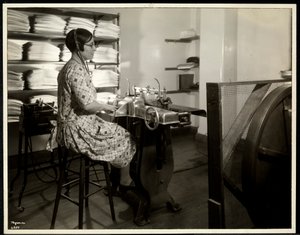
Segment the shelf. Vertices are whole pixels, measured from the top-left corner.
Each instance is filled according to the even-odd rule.
[[[171,90],[167,91],[167,94],[170,94],[183,93],[198,92],[199,91],[198,88],[192,88],[188,89],[176,90]]]
[[[9,60],[8,63],[8,65],[23,65],[27,64],[28,65],[33,64],[31,65],[40,64],[47,64],[49,63],[59,65],[63,65],[68,61],[50,61],[34,60]]]
[[[55,40],[64,42],[65,40],[66,35],[62,34],[43,34],[28,32],[22,32],[12,31],[8,31],[8,38],[14,39],[29,40],[40,40],[49,41],[50,38],[52,41],[56,41]],[[116,38],[107,36],[95,37],[94,39],[96,43],[103,43],[108,44],[113,42],[117,42],[119,39],[120,38]]]
[[[27,32],[23,32],[13,31],[8,29],[7,34],[7,39],[30,41],[49,42],[61,49],[60,44],[65,44],[66,32],[58,32],[54,33],[48,32],[43,33],[38,31],[34,34],[32,24],[36,18],[34,16],[46,14],[59,16],[67,22],[70,17],[78,17],[88,19],[97,22],[97,20],[103,20],[110,21],[119,26],[119,14],[115,14],[99,12],[95,12],[93,8],[86,8],[86,9],[70,7],[59,8],[51,7],[26,7],[22,8],[16,7],[11,7],[7,10],[13,10],[22,12],[28,17],[31,28],[31,30]],[[8,70],[12,70],[16,72],[24,72],[35,68],[44,69],[54,69],[58,71],[69,61],[59,61],[60,57],[58,56],[51,61],[41,60],[24,60],[27,59],[24,55],[22,60],[11,60],[7,61]],[[111,44],[113,48],[118,51],[117,60],[110,62],[97,62],[90,61],[88,64],[95,69],[98,68],[112,69],[119,74],[118,66],[120,65],[119,60],[119,42],[120,38],[107,35],[105,35],[98,37],[94,37],[95,45],[107,44]],[[18,99],[27,104],[32,96],[46,94],[57,95],[57,89],[35,89],[33,90],[9,90],[7,93],[8,98]],[[96,87],[97,92],[106,91],[110,91],[115,92],[118,86],[113,87]]]
[[[68,16],[72,16],[84,18],[91,18],[96,19],[111,20],[115,19],[120,15],[116,14],[97,12],[92,11],[94,9],[92,8],[91,7],[91,11],[86,10],[83,10],[79,8],[72,8],[72,10],[69,9],[71,8],[59,8],[61,9],[54,8],[48,7],[50,8],[33,7],[29,7],[31,8],[11,8],[9,9],[15,10],[32,13],[40,13],[57,15]]]
[[[196,68],[198,68],[198,66],[196,67],[183,69],[179,69],[176,67],[168,67],[164,69],[166,70],[179,70],[186,71]]]
[[[10,60],[12,61],[8,61],[8,65],[21,66],[28,65],[45,64],[63,65],[69,61],[40,61],[34,60],[30,61],[26,60]],[[112,66],[117,66],[118,64],[119,63],[113,62],[103,62],[105,63],[99,62],[90,62],[87,64],[95,65]]]
[[[198,40],[200,37],[198,35],[193,37],[181,39],[165,39],[166,42],[173,42],[184,43],[188,43],[194,40]]]

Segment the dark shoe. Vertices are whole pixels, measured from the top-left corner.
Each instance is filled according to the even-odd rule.
[[[129,185],[119,185],[119,191],[122,195],[122,193],[126,193],[128,190],[132,190],[136,189],[135,185],[131,185],[133,184]]]

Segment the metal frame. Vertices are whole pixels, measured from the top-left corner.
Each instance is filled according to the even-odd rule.
[[[225,228],[225,216],[224,193],[224,185],[229,188],[232,192],[236,191],[235,195],[243,204],[242,192],[239,192],[235,186],[231,183],[229,178],[223,172],[224,167],[229,160],[234,149],[241,138],[244,131],[250,122],[252,117],[260,103],[263,99],[272,83],[281,83],[290,82],[292,79],[279,79],[277,80],[266,80],[254,81],[236,82],[228,83],[224,82],[216,83],[207,83],[207,117],[208,139],[208,172],[209,194],[208,204],[209,222],[209,228]],[[222,113],[221,88],[226,86],[251,85],[255,85],[255,87],[242,108],[225,138],[222,138]]]

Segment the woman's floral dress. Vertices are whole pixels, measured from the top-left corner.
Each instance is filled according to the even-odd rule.
[[[135,144],[131,137],[130,133],[125,129],[115,123],[105,121],[95,114],[87,113],[82,107],[90,103],[96,99],[96,90],[88,73],[83,65],[72,58],[61,70],[58,77],[58,108],[57,131],[56,139],[58,144],[79,153],[85,154],[93,160],[109,161],[113,166],[121,168],[129,164],[136,150]]]

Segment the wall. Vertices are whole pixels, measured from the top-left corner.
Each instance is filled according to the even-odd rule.
[[[280,79],[280,71],[291,68],[291,9],[253,9],[201,9],[200,71],[200,91],[199,104],[206,109],[206,82],[219,82],[257,80],[276,79]],[[198,131],[200,133],[207,134],[206,119],[201,119]],[[225,115],[230,116],[234,110],[228,109]],[[236,106],[237,111],[240,105],[237,99]]]

